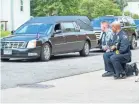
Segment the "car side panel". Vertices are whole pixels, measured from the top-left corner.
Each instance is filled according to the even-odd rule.
[[[65,37],[62,32],[61,34],[57,34],[54,36],[50,38],[50,40],[52,44],[52,54],[56,54],[63,53],[64,52],[66,48],[66,44]]]
[[[94,32],[92,31],[88,31],[86,32],[87,38],[88,39],[89,39],[91,43],[91,49],[97,47],[98,45],[97,37],[96,36]]]

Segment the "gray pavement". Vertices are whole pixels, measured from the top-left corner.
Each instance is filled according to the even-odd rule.
[[[76,53],[67,54],[63,56],[57,56],[48,62],[41,62],[33,60],[27,61],[17,60],[13,60],[9,62],[2,62],[1,65],[1,84],[2,89],[6,89],[8,88],[15,87],[26,84],[31,84],[35,83],[42,82],[54,79],[59,78],[76,75],[90,72],[103,69],[104,65],[103,66],[102,52],[96,51],[93,50],[90,54],[90,56],[88,57],[81,57]],[[138,56],[139,51],[139,48],[136,48],[138,49],[132,51],[132,52],[133,61],[138,61],[139,59],[139,54]]]
[[[60,78],[63,77],[70,76],[74,75],[88,72],[96,70],[100,70],[103,66],[102,55],[104,53],[99,52],[99,53],[94,52],[94,53],[92,52],[89,57],[80,57],[78,53],[74,53],[62,56],[57,56],[48,62],[31,61],[21,61],[16,60],[8,62],[3,62],[2,64],[1,71],[2,85],[2,89],[8,88],[15,87],[22,84],[28,84],[45,81],[52,79]]]
[[[101,75],[104,72],[102,71],[103,70],[84,74],[63,78],[45,82],[28,85],[25,85],[19,86],[15,88],[11,88],[2,90],[1,94],[2,96],[1,101],[2,99],[2,103],[139,103],[139,82],[135,82],[135,76],[129,77],[125,79],[119,80],[114,80],[113,77],[102,78]]]
[[[113,77],[103,78],[101,76],[104,71],[103,68],[103,62],[102,55],[103,53],[94,51],[93,53],[92,51],[89,57],[80,57],[76,53],[74,54],[70,54],[62,56],[57,56],[50,61],[49,62],[27,61],[22,61],[16,60],[8,62],[1,63],[1,79],[2,85],[1,96],[2,103],[30,103],[28,102],[35,103],[62,103],[60,102],[66,103],[70,102],[81,103],[90,103],[94,102],[105,103],[111,102],[110,103],[114,102],[114,103],[118,102],[125,103],[139,103],[139,82],[135,82],[135,76],[129,77],[125,79],[121,80],[114,80]],[[135,49],[137,50],[132,50],[132,58],[133,62],[139,62],[139,48]],[[55,79],[57,78],[62,78],[60,79]],[[100,70],[101,71],[96,71],[96,70]],[[82,74],[82,73],[86,73],[87,74]],[[94,71],[96,72],[91,72]],[[54,80],[49,80],[52,79]]]

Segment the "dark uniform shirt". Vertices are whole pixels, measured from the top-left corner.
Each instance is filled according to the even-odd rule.
[[[117,50],[119,50],[119,53],[122,54],[127,54],[131,55],[130,46],[130,42],[129,42],[127,34],[126,34],[122,29],[119,33],[113,36],[113,44],[117,46]]]

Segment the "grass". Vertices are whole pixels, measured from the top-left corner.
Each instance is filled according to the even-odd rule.
[[[4,37],[9,35],[10,33],[10,31],[0,31],[0,37]]]

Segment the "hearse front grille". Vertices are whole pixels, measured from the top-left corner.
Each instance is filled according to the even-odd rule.
[[[13,49],[25,48],[26,47],[26,43],[23,41],[3,41],[5,42],[1,42],[1,48],[6,49],[4,48]]]

